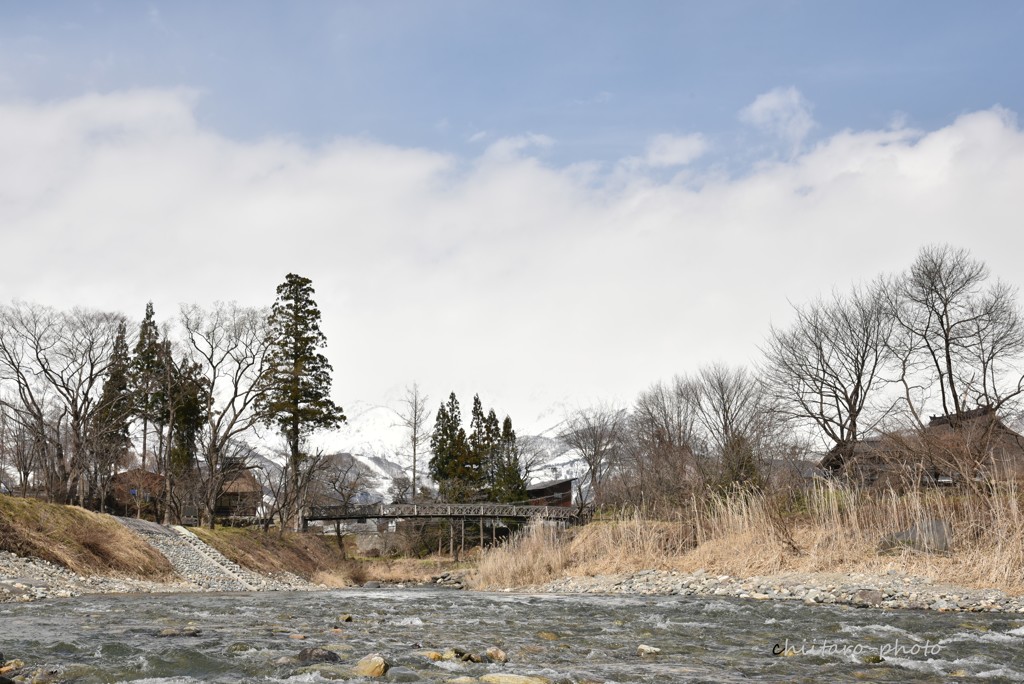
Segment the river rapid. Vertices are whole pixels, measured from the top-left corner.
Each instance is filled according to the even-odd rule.
[[[353,681],[436,682],[501,673],[543,677],[553,682],[850,681],[947,681],[951,676],[987,678],[991,681],[1024,681],[1024,617],[1001,614],[969,614],[859,609],[850,607],[712,597],[663,597],[491,594],[447,590],[390,589],[307,592],[204,594],[93,595],[20,604],[0,604],[0,649],[6,658],[24,661],[24,667],[5,676],[55,682],[318,682],[341,678]],[[508,653],[508,664],[429,660],[423,652],[457,647],[479,654],[494,645]],[[349,674],[351,665],[373,651],[384,655],[393,666],[384,678],[372,680]],[[323,646],[340,656],[340,662],[319,665],[294,661],[301,649]],[[637,655],[641,643],[661,650],[656,655]]]

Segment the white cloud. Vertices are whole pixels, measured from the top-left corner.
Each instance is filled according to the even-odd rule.
[[[653,137],[649,142],[646,150],[645,163],[653,167],[667,167],[687,165],[704,154],[708,148],[707,140],[701,134],[694,134],[682,136],[662,134]]]
[[[760,95],[749,105],[739,113],[740,120],[789,143],[795,152],[809,133],[816,125],[811,113],[811,105],[795,87],[777,88]]]
[[[485,155],[488,159],[496,161],[511,160],[519,157],[521,153],[531,148],[537,148],[542,149],[550,147],[554,144],[554,140],[548,136],[540,134],[529,133],[523,135],[500,138],[488,146]]]
[[[487,404],[510,414],[524,432],[549,425],[551,405],[585,403],[598,397],[626,402],[649,383],[713,360],[753,361],[769,324],[786,320],[790,304],[859,279],[906,267],[921,244],[948,241],[971,248],[1000,276],[1024,286],[1016,256],[1024,247],[1018,219],[1024,212],[1024,136],[1013,115],[1000,109],[970,113],[938,130],[847,131],[822,140],[812,150],[735,177],[690,175],[685,184],[651,177],[647,166],[616,165],[614,178],[600,175],[591,163],[556,168],[534,154],[551,140],[536,135],[499,140],[472,159],[352,138],[313,148],[285,139],[234,141],[196,123],[194,94],[181,91],[143,91],[91,96],[47,104],[0,104],[0,234],[6,258],[0,276],[2,298],[117,309],[138,317],[151,298],[161,318],[172,316],[179,302],[229,300],[266,305],[288,271],[312,277],[323,314],[339,403],[380,402],[414,379],[437,401],[453,390],[466,402],[478,391]],[[648,157],[680,163],[699,151],[696,137],[653,139]]]

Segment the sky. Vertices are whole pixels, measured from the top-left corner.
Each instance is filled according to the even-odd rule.
[[[565,411],[603,401],[626,406],[648,385],[714,362],[755,365],[769,327],[790,321],[792,305],[907,267],[924,244],[946,243],[968,248],[1010,284],[1024,285],[1019,255],[1024,247],[1024,139],[1019,118],[1024,109],[1024,6],[1017,2],[439,2],[72,2],[0,3],[0,299],[121,311],[137,320],[152,299],[159,319],[173,319],[181,302],[271,305],[275,288],[290,271],[313,279],[334,372],[334,394],[356,428],[369,407],[394,406],[404,387],[416,381],[436,405],[453,390],[468,411],[474,393],[527,434],[551,429]]]

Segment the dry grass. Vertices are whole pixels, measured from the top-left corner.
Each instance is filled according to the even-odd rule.
[[[562,574],[570,559],[568,550],[557,529],[542,522],[534,522],[523,532],[514,536],[509,542],[484,554],[478,565],[474,586],[482,589],[521,586],[542,583]]]
[[[205,528],[189,528],[200,538],[232,561],[246,568],[264,574],[271,575],[289,572],[308,580],[320,573],[333,573],[343,569],[347,560],[333,537],[287,532],[280,535],[276,532],[266,533],[254,528],[219,527],[213,530]]]
[[[170,563],[142,539],[109,516],[90,512],[77,507],[48,504],[36,500],[0,495],[0,548],[20,555],[40,558],[65,567],[84,576],[109,575],[161,581],[177,579]]]
[[[743,576],[795,573],[883,573],[890,570],[927,577],[939,582],[976,587],[998,587],[1013,593],[1024,593],[1024,498],[1012,484],[984,494],[931,489],[898,494],[890,492],[872,494],[826,483],[798,496],[782,499],[744,492],[695,500],[690,510],[679,513],[675,521],[651,520],[633,511],[555,537],[550,529],[534,528],[505,547],[491,551],[481,560],[478,585],[487,588],[535,585],[565,574],[578,576],[630,572],[642,569],[706,570],[715,573]],[[943,554],[904,549],[883,552],[879,542],[888,535],[934,518],[948,522],[952,532],[951,551]]]
[[[429,583],[433,577],[446,572],[471,569],[473,565],[467,562],[456,563],[448,559],[430,558],[421,559],[411,558],[383,559],[351,559],[335,570],[318,573],[312,577],[312,581],[334,587],[360,585],[370,580],[389,583]]]
[[[346,554],[342,553],[334,536],[313,534],[285,533],[279,536],[276,532],[265,534],[258,529],[218,527],[214,530],[203,528],[190,528],[202,540],[239,565],[263,574],[293,573],[307,580],[332,587],[342,587],[362,584],[370,580],[385,582],[423,582],[442,572],[467,567],[447,561],[432,559],[369,559],[352,557],[353,546],[349,545]]]

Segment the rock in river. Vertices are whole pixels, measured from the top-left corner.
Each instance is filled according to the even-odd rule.
[[[501,649],[493,645],[486,650],[485,654],[491,661],[491,662],[504,664],[508,662],[507,654]]]
[[[340,660],[339,656],[335,653],[326,649],[318,647],[304,648],[297,654],[297,659],[302,662],[336,662]]]
[[[379,677],[385,675],[392,665],[379,653],[375,653],[366,656],[359,661],[353,669],[356,674],[369,677]]]
[[[484,674],[479,680],[488,684],[550,684],[552,680],[542,677],[510,674],[498,673]]]

